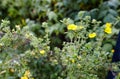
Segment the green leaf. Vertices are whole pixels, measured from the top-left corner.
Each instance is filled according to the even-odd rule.
[[[80,19],[83,18],[84,15],[86,11],[80,11],[78,14],[78,16]]]
[[[56,21],[57,20],[57,16],[55,12],[51,11],[47,13],[49,20],[55,20]]]
[[[107,43],[105,45],[104,43],[103,50],[108,51],[112,49],[113,48],[111,44]]]
[[[111,9],[109,9],[109,13],[113,15],[114,16],[118,16],[118,14],[115,10]]]
[[[104,23],[108,22],[112,22],[115,21],[115,17],[111,14],[108,14],[108,15],[104,17],[103,21]]]
[[[100,11],[100,12],[98,16],[98,19],[101,19],[106,16],[106,15],[108,11],[107,10],[104,10]]]
[[[93,19],[97,19],[98,15],[98,9],[92,9],[90,12],[91,18]]]

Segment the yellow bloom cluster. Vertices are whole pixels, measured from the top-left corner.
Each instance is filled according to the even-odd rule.
[[[29,79],[28,76],[30,76],[30,71],[28,70],[26,71],[25,72],[25,73],[23,77],[20,78],[22,79]]]
[[[73,59],[70,61],[73,63],[75,63],[75,60]]]
[[[96,37],[96,33],[91,33],[87,36],[89,36],[89,38],[93,38]]]
[[[78,26],[74,24],[69,24],[67,27],[68,30],[74,30],[72,31],[80,30],[84,28],[83,26]]]
[[[112,24],[111,23],[107,23],[105,24],[105,28],[104,32],[108,34],[111,34],[112,32],[112,27],[111,29]]]
[[[110,23],[106,23],[105,26],[107,27],[111,27],[113,25]]]
[[[113,49],[110,51],[113,53],[116,51]]]
[[[77,30],[77,25],[73,24],[69,24],[67,27],[68,30],[73,30],[73,31]]]
[[[45,50],[40,50],[40,52],[39,50],[40,54],[44,55],[45,54]]]
[[[25,77],[21,77],[21,79],[28,79],[28,77],[24,76]]]

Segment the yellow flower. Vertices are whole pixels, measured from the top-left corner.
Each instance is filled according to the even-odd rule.
[[[25,77],[21,77],[21,79],[28,79],[28,77],[24,76]]]
[[[106,27],[104,31],[105,33],[110,34],[112,33],[112,28],[108,27]]]
[[[113,49],[110,51],[113,53],[116,51]]]
[[[69,24],[67,27],[68,30],[73,30],[73,31],[77,30],[77,25],[73,24]]]
[[[40,50],[40,54],[44,55],[45,54],[45,50]]]
[[[106,23],[105,26],[107,27],[111,27],[113,25],[110,23]]]
[[[73,59],[70,61],[73,63],[75,63],[75,60]]]
[[[96,33],[90,33],[89,36],[89,38],[93,38],[96,37]]]
[[[105,24],[105,28],[104,32],[108,34],[111,34],[112,32],[112,27],[111,29],[112,24],[111,23],[107,23]]]
[[[30,75],[30,71],[29,70],[25,71],[24,77],[25,76],[29,76]]]

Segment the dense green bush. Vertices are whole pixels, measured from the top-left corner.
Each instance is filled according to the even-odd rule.
[[[116,28],[114,28],[112,23],[108,23],[101,25],[101,22],[94,19],[92,21],[90,16],[86,16],[85,18],[81,18],[84,13],[85,12],[79,12],[80,21],[74,23],[71,19],[63,19],[61,22],[66,25],[67,30],[66,34],[66,38],[70,38],[69,42],[65,42],[63,43],[63,47],[64,48],[60,49],[56,47],[53,51],[50,51],[50,45],[49,47],[50,42],[49,37],[49,32],[47,24],[45,23],[44,22],[42,26],[46,29],[46,35],[42,38],[37,36],[26,26],[22,28],[18,25],[17,25],[15,29],[10,30],[9,23],[9,21],[2,20],[0,31],[1,34],[0,43],[1,56],[0,57],[0,78],[11,79],[18,79],[16,78],[26,79],[30,78],[31,79],[66,79],[64,78],[71,79],[104,79],[108,70],[105,68],[109,68],[107,63],[110,63],[112,52],[110,51],[106,51],[106,49],[104,49],[104,40],[107,40],[111,38],[111,37],[117,31],[112,31]]]
[[[0,78],[9,79],[47,79],[105,79],[106,74],[109,68],[109,63],[111,62],[111,58],[114,51],[114,46],[116,42],[115,35],[120,31],[114,27],[120,28],[119,27],[120,20],[119,13],[120,0],[4,0],[0,2],[0,19],[7,19],[2,21],[0,27]],[[112,70],[118,70],[115,65]],[[118,75],[116,78],[120,77]]]

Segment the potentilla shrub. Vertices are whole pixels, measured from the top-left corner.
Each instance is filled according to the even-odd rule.
[[[50,44],[49,35],[50,35],[47,23],[44,22],[42,26],[44,27],[46,33],[44,37],[40,37],[36,36],[33,32],[31,32],[29,27],[27,26],[21,27],[20,25],[16,25],[16,29],[10,29],[9,25],[10,21],[2,20],[2,22],[0,26],[0,78],[3,79],[104,79],[106,75],[108,66],[107,67],[107,63],[110,63],[112,54],[111,49],[109,51],[104,48],[104,41],[112,38],[110,37],[113,36],[115,32],[112,30],[115,30],[113,26],[115,25],[111,23],[102,24],[101,22],[94,19],[93,20],[88,16],[84,17],[86,18],[81,18],[79,21],[74,23],[74,21],[70,19],[63,19],[62,23],[66,25],[67,31],[65,34],[68,41],[63,43],[63,47],[62,49],[55,47],[55,49],[54,50],[50,50]],[[80,12],[81,16],[85,12]]]
[[[73,21],[72,23],[70,19],[64,19],[62,22],[68,27],[66,27],[68,31],[66,33],[68,38],[70,39],[69,42],[64,42],[63,46],[64,46],[62,50],[61,51],[61,56],[62,64],[66,67],[66,71],[63,73],[66,74],[66,79],[105,79],[106,75],[108,71],[107,69],[109,68],[108,63],[110,63],[112,57],[112,52],[115,52],[112,49],[108,51],[104,49],[104,42],[105,40],[109,40],[114,33],[113,28],[114,30],[114,24],[110,23],[102,24],[101,22],[94,19],[92,21],[91,18],[88,16],[84,17],[86,18],[81,18],[81,20],[80,21],[75,23]]]
[[[48,34],[46,33],[47,34],[43,37],[42,38],[35,36],[33,32],[31,32],[27,26],[22,28],[21,29],[20,25],[16,25],[16,29],[10,29],[9,24],[11,22],[4,20],[3,19],[0,28],[0,79],[56,79],[61,71],[62,71],[62,67],[61,64],[58,64],[57,59],[58,59],[57,55],[53,55],[53,54],[50,50],[49,44],[50,42],[48,38]]]

